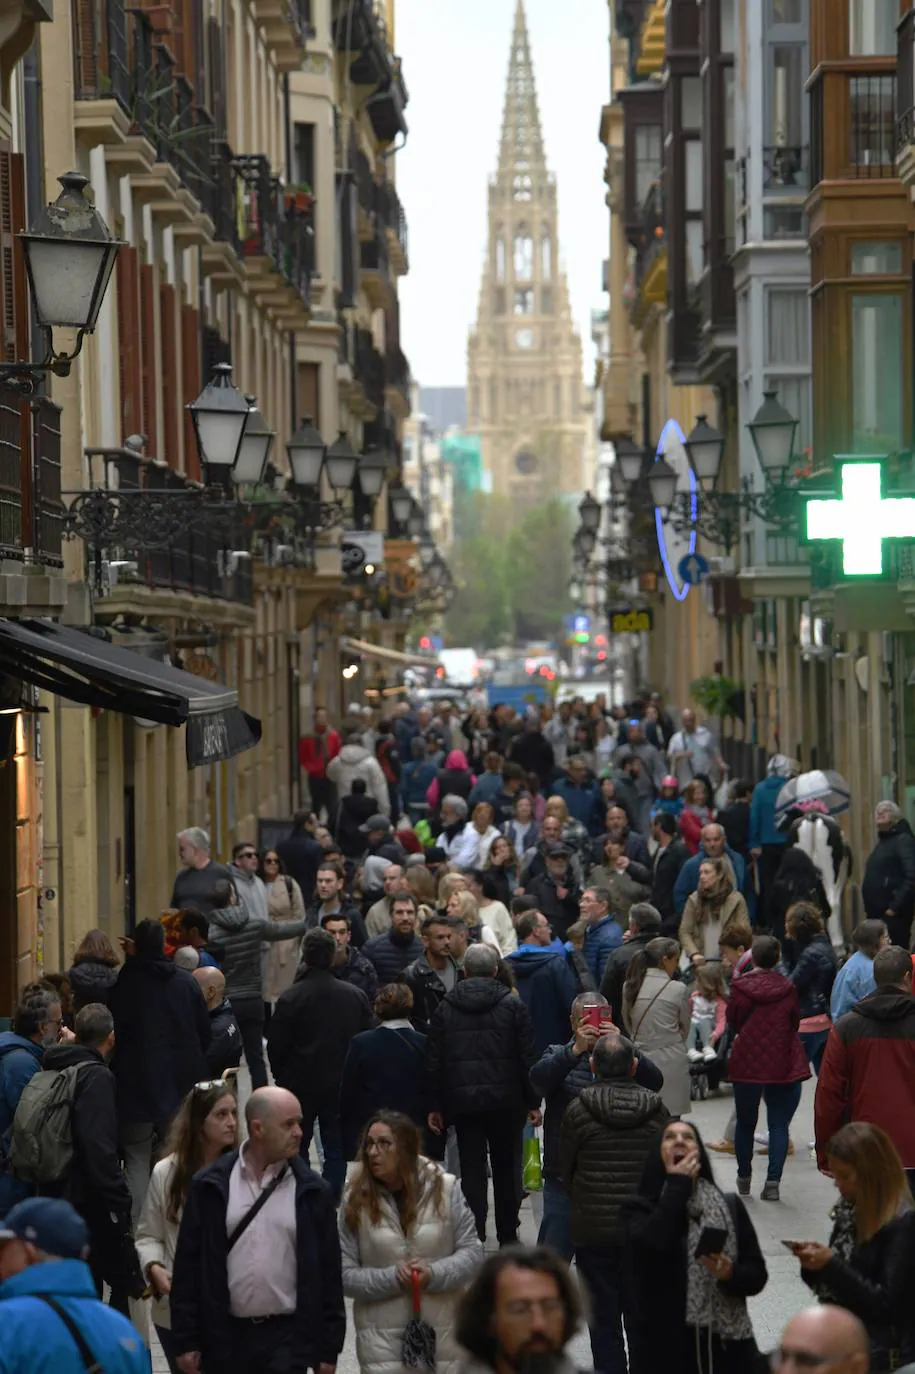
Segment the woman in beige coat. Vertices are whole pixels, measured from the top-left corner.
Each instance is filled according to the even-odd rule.
[[[689,896],[681,919],[679,938],[684,950],[694,966],[719,957],[719,940],[727,927],[737,921],[749,924],[748,910],[743,896],[735,891],[730,863],[722,859],[706,859],[700,864],[697,890]]]
[[[262,862],[262,877],[267,889],[269,919],[276,922],[304,920],[306,914],[302,892],[297,881],[288,875],[276,850],[265,851]],[[272,1004],[292,985],[299,960],[299,943],[294,940],[282,940],[270,944],[265,958],[264,975],[264,1000]]]
[[[663,1074],[662,1101],[672,1115],[680,1116],[689,1113],[691,1105],[689,1063],[685,1046],[691,1024],[688,991],[684,983],[672,981],[680,960],[680,947],[675,939],[660,937],[650,941],[629,963],[623,991],[623,1022],[629,1036],[651,1059]]]

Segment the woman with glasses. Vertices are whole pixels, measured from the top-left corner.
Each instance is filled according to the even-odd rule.
[[[834,1135],[826,1148],[828,1168],[841,1198],[833,1213],[833,1228],[828,1246],[812,1241],[791,1241],[789,1246],[801,1263],[801,1277],[823,1302],[838,1304],[857,1316],[867,1328],[870,1345],[872,1374],[883,1374],[915,1360],[915,1213],[906,1174],[894,1144],[882,1129],[867,1122],[850,1122]]]
[[[640,1374],[662,1369],[665,1374],[753,1374],[763,1363],[755,1342],[746,1300],[764,1289],[768,1275],[754,1227],[739,1197],[723,1193],[715,1183],[708,1155],[697,1129],[685,1121],[670,1121],[648,1157],[637,1195],[622,1206],[621,1221],[630,1280],[625,1317],[632,1367]]]
[[[178,1233],[191,1177],[237,1146],[237,1103],[234,1088],[224,1080],[199,1082],[185,1098],[174,1121],[164,1156],[154,1168],[136,1233],[135,1242],[141,1268],[153,1292],[152,1317],[158,1337],[172,1374],[180,1374],[172,1339],[169,1300]]]
[[[303,921],[306,914],[302,891],[297,881],[289,875],[283,862],[275,849],[267,849],[262,856],[259,871],[267,890],[269,919],[274,922]],[[270,1008],[292,984],[298,963],[299,947],[295,942],[281,941],[271,945],[267,952],[264,971],[264,1001]]]
[[[483,1247],[476,1234],[475,1222],[456,1178],[420,1154],[420,1136],[415,1124],[402,1114],[385,1110],[376,1113],[366,1125],[357,1160],[342,1204],[339,1223],[344,1292],[354,1300],[357,1357],[362,1374],[390,1374],[404,1367],[403,1336],[413,1313],[414,1283],[421,1294],[422,1318],[434,1327],[437,1338],[435,1366],[437,1374],[456,1374],[460,1357],[452,1332],[459,1295],[483,1261]]]

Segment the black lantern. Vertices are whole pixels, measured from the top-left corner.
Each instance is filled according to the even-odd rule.
[[[311,417],[306,415],[302,419],[298,429],[286,445],[294,484],[300,489],[313,489],[319,486],[325,458],[325,447],[322,437],[314,425]]]
[[[578,508],[582,528],[595,534],[599,529],[601,517],[601,505],[592,495],[587,491]]]
[[[717,481],[721,465],[725,443],[724,437],[721,432],[708,425],[705,415],[698,415],[696,423],[684,445],[693,470],[699,482],[714,486]]]
[[[21,242],[38,325],[47,329],[57,326],[76,328],[82,333],[93,332],[121,243],[113,238],[104,221],[84,195],[89,179],[74,170],[58,178],[62,189],[56,201],[40,212],[31,229],[18,235]]]
[[[232,476],[250,414],[250,408],[245,398],[231,382],[231,365],[223,363],[215,365],[213,378],[205,387],[196,401],[188,405],[194,425],[200,457],[208,478],[225,481]]]
[[[748,427],[761,466],[766,476],[779,480],[787,470],[793,455],[795,436],[799,422],[778,402],[775,391],[766,391],[764,395],[764,400]]]
[[[328,448],[326,454],[326,467],[329,481],[333,489],[338,492],[352,490],[358,461],[358,457],[351,445],[346,432],[341,430],[335,443]]]
[[[671,507],[675,499],[678,483],[678,475],[674,468],[662,457],[653,463],[648,474],[648,481],[651,498],[656,507],[663,509],[667,509]]]
[[[275,432],[271,430],[255,404],[255,397],[247,395],[246,399],[249,403],[249,412],[233,472],[233,479],[237,486],[259,484],[263,481],[271,448],[275,437]]]
[[[631,439],[624,439],[615,445],[616,464],[615,469],[619,471],[626,484],[632,484],[638,480],[642,472],[643,452]]]
[[[389,464],[388,452],[372,445],[358,458],[357,469],[361,494],[373,502],[380,494]]]

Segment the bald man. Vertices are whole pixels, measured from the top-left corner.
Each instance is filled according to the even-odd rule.
[[[229,1000],[225,995],[226,981],[223,972],[215,967],[202,967],[195,970],[192,975],[198,983],[204,996],[210,1020],[212,1036],[209,1048],[206,1053],[207,1068],[214,1078],[221,1077],[227,1069],[239,1067],[243,1048],[240,1030]]]
[[[248,1138],[240,1149],[225,1155],[192,1179],[179,1233],[171,1294],[172,1342],[181,1374],[218,1370],[222,1374],[332,1374],[344,1342],[346,1324],[336,1216],[332,1190],[299,1155],[303,1118],[297,1097],[283,1088],[255,1090],[245,1107]]]
[[[821,1305],[806,1309],[795,1316],[785,1328],[780,1346],[773,1359],[773,1367],[780,1371],[828,1370],[830,1374],[866,1374],[870,1366],[868,1333],[859,1319],[839,1306]]]

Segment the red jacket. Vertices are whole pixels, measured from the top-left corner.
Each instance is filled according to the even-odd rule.
[[[806,1055],[798,1034],[799,1018],[798,995],[792,983],[778,971],[753,968],[732,982],[727,1021],[736,1034],[730,1057],[728,1075],[733,1083],[780,1084],[797,1082],[811,1077]]]
[[[341,746],[341,736],[335,729],[330,728],[325,731],[326,749],[323,758],[319,746],[316,734],[302,736],[299,742],[299,763],[311,777],[322,778],[326,776],[326,763],[332,759],[339,753]]]
[[[915,998],[897,987],[884,987],[862,999],[837,1021],[829,1035],[818,1080],[815,1102],[815,1133],[818,1162],[825,1168],[827,1144],[842,1125],[851,1120],[869,1122],[882,1128],[894,1143],[905,1168],[915,1167],[915,1046]]]

